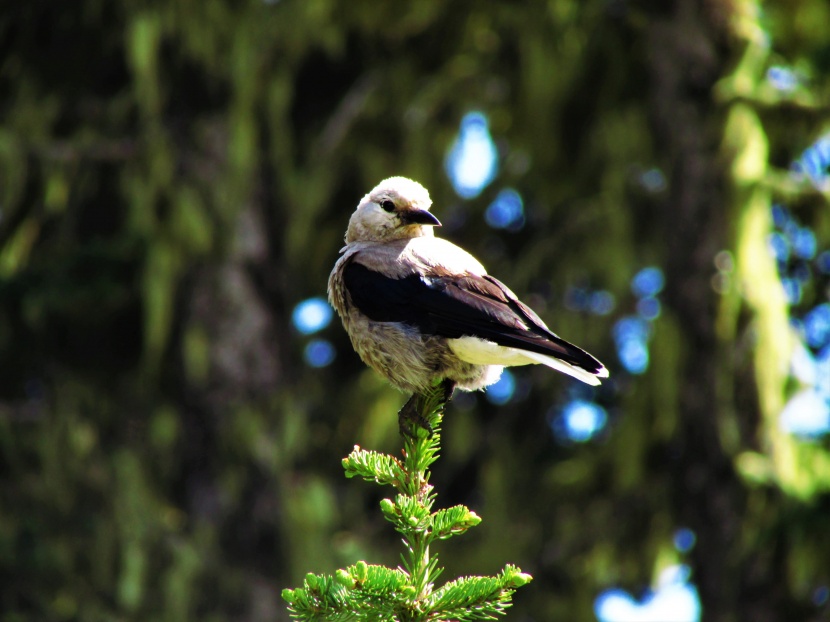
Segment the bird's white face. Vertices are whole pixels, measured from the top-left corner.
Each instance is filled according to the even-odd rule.
[[[393,177],[383,181],[364,197],[350,220],[345,239],[346,243],[359,242],[381,242],[427,236],[432,236],[434,226],[440,226],[440,222],[429,211],[431,201],[427,190],[415,181],[401,177]]]

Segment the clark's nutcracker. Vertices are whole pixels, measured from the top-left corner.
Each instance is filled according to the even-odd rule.
[[[422,395],[438,381],[444,382],[447,400],[454,387],[469,391],[481,389],[497,381],[504,367],[540,363],[594,386],[609,373],[595,357],[559,337],[505,285],[488,274],[479,261],[458,246],[434,236],[434,228],[441,224],[429,211],[432,202],[426,189],[421,184],[401,176],[384,180],[363,198],[350,219],[345,238],[346,245],[330,276],[328,287],[329,300],[340,316],[353,345],[363,361],[403,391]]]

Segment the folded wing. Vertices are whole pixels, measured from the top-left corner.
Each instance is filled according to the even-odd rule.
[[[591,374],[603,377],[608,374],[600,362],[585,351],[562,339],[548,329],[540,318],[504,285],[493,277],[469,274],[457,275],[446,273],[437,268],[425,275],[414,274],[398,279],[388,277],[359,263],[359,255],[344,268],[343,280],[353,305],[373,321],[386,322],[400,322],[417,327],[423,333],[453,339],[464,337],[475,337],[503,346],[541,355],[537,362],[550,364],[541,358],[552,357]]]

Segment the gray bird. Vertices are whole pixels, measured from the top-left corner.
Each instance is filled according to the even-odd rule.
[[[423,185],[401,176],[384,180],[362,199],[349,221],[344,246],[328,281],[328,296],[361,359],[398,388],[415,396],[428,392],[437,380],[443,382],[448,400],[454,387],[472,392],[497,382],[505,366],[543,364],[594,386],[609,373],[595,357],[555,335],[543,321],[506,286],[488,274],[479,261],[458,246],[434,236],[434,228],[442,225],[430,212],[431,200]]]

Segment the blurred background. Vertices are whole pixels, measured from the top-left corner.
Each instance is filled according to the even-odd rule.
[[[288,620],[280,590],[300,585],[306,572],[330,572],[359,560],[397,566],[400,542],[377,508],[387,490],[343,477],[340,461],[355,446],[398,453],[397,410],[405,399],[359,361],[324,295],[350,213],[364,194],[386,176],[409,175],[430,189],[443,236],[473,252],[563,336],[592,352],[610,368],[611,378],[596,390],[546,369],[516,368],[485,393],[458,395],[446,414],[443,455],[432,473],[440,507],[464,502],[483,518],[482,526],[437,548],[445,580],[464,574],[494,574],[510,561],[536,578],[516,594],[510,620],[632,622],[826,620],[830,614],[830,398],[830,7],[825,0],[584,0],[378,3],[362,0],[28,1],[5,7],[0,16],[0,620]]]

